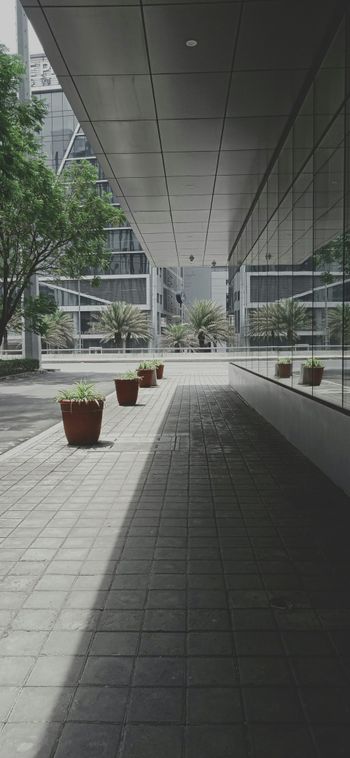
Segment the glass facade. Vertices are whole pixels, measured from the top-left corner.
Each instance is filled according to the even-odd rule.
[[[241,349],[235,362],[253,371],[285,383],[298,390],[340,407],[350,409],[350,194],[349,179],[350,167],[349,138],[350,44],[349,18],[344,20],[313,81],[302,105],[292,124],[284,145],[269,174],[230,257],[230,305],[236,329],[236,343]],[[292,361],[291,377],[280,379],[278,361],[288,358]],[[316,386],[317,372],[314,365],[311,372],[306,370],[311,359],[320,361],[324,367],[321,383]]]
[[[45,102],[47,106],[47,112],[44,121],[42,130],[39,138],[43,154],[47,157],[48,163],[55,172],[59,171],[60,166],[78,123],[66,97],[61,90],[56,90],[49,92],[34,92],[35,97]]]

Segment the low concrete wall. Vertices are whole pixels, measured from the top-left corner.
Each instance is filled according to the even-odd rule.
[[[334,409],[300,392],[294,391],[262,376],[253,373],[231,363],[229,367],[229,383],[244,399],[250,405],[328,476],[336,484],[350,495],[350,416],[340,410]]]

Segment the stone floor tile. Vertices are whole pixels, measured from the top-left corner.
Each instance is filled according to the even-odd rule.
[[[77,684],[85,661],[84,656],[48,656],[44,655],[39,657],[34,665],[27,681],[28,686],[52,686],[56,687],[63,686],[72,686]]]
[[[75,694],[69,711],[68,720],[71,721],[88,722],[111,723],[119,723],[123,721],[127,702],[128,693],[127,688],[123,688],[100,686],[79,686]]]
[[[120,758],[182,758],[183,728],[169,725],[128,725],[126,728],[124,741],[121,749]]]
[[[129,684],[131,679],[133,667],[133,658],[129,657],[103,657],[90,655],[87,659],[85,667],[81,676],[81,684],[112,686],[125,686]]]
[[[183,719],[184,697],[182,688],[166,687],[134,687],[131,694],[130,704],[127,717],[129,722],[155,722],[155,714],[157,714],[156,721],[160,723],[165,722],[181,722]]]
[[[17,722],[53,722],[57,721],[62,722],[66,719],[69,705],[73,695],[74,689],[69,687],[25,686],[22,690],[11,712],[9,719],[10,723]]]
[[[106,724],[68,723],[64,727],[54,758],[97,758],[115,758],[117,748],[120,737],[120,726]]]
[[[200,726],[189,726],[186,732],[186,748],[185,752],[186,758],[218,758],[245,758],[249,758],[249,754],[244,735],[243,729],[240,725],[228,726],[227,724],[218,726],[201,724]]]
[[[240,692],[238,688],[202,687],[193,687],[188,690],[187,707],[187,714],[188,722],[192,724],[207,724],[218,723],[222,724],[242,722],[243,718],[241,703]]]
[[[133,681],[134,686],[162,686],[171,687],[175,686],[179,687],[184,685],[185,677],[185,658],[173,657],[157,656],[159,657],[140,657],[136,659]]]
[[[51,722],[50,724],[46,723],[6,723],[0,734],[0,755],[13,758],[20,757],[24,755],[28,758],[48,758],[57,739],[61,725],[57,723]]]

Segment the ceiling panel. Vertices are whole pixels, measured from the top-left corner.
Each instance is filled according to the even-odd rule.
[[[242,208],[249,209],[254,199],[254,194],[249,194],[238,193],[234,194],[215,194],[213,198],[212,204],[213,210],[226,210],[231,209]]]
[[[286,121],[285,117],[276,117],[234,118],[226,118],[222,146],[222,150],[250,150],[271,149],[276,147]]]
[[[185,196],[190,195],[204,195],[211,194],[213,190],[215,177],[213,176],[183,176],[169,177],[168,175],[168,187],[170,195],[181,195]]]
[[[170,205],[173,210],[206,210],[210,209],[211,204],[212,200],[212,195],[169,195]]]
[[[164,152],[171,151],[194,151],[197,149],[201,151],[214,151],[219,149],[220,138],[223,121],[222,119],[179,119],[177,120],[160,120],[159,125],[162,144],[162,148]]]
[[[120,178],[119,183],[124,195],[134,196],[155,195],[157,196],[162,195],[167,195],[165,179],[160,177],[144,177],[133,178]]]
[[[177,176],[208,176],[216,173],[216,167],[218,159],[218,152],[203,152],[199,151],[193,152],[174,152],[170,153],[164,152],[164,160],[166,172],[168,177]]]
[[[154,90],[158,117],[162,119],[185,118],[220,118],[224,116],[229,80],[229,73],[207,73],[203,74],[190,74],[158,75],[153,77]]]
[[[108,120],[155,119],[155,113],[150,76],[143,75],[137,76],[74,76],[74,83],[79,92],[91,119],[102,120]]]
[[[111,165],[116,174],[119,178],[130,177],[136,177],[140,178],[152,176],[153,177],[163,177],[164,173],[163,162],[161,153],[121,153],[115,154],[111,153],[109,157]]]
[[[227,175],[217,176],[215,186],[215,191],[216,195],[221,194],[248,193],[250,192],[254,194],[258,188],[264,175],[262,174],[238,174],[236,175]]]
[[[54,37],[59,39],[60,49],[71,75],[138,74],[148,74],[149,71],[143,29],[141,11],[139,7],[109,7],[105,5],[90,7],[76,7],[73,2],[71,7],[64,8],[58,7],[47,8],[46,15]]]
[[[160,151],[160,146],[156,121],[145,121],[95,121],[94,124],[97,135],[103,145],[106,152],[111,153],[134,153],[155,152]],[[84,123],[82,127],[84,130]]]
[[[226,4],[208,3],[201,13],[201,5],[181,4],[172,7],[163,5],[144,7],[146,31],[148,41],[151,67],[154,73],[170,73],[210,71],[230,71],[232,63],[236,31],[239,15],[239,4],[235,3]],[[198,40],[197,47],[187,47],[185,42],[190,39]]]
[[[220,156],[218,170],[218,174],[263,174],[267,167],[268,163],[272,156],[272,150],[268,150],[249,150],[221,151]]]
[[[132,212],[139,211],[169,211],[169,201],[167,196],[152,196],[148,195],[143,197],[141,196],[136,197],[128,196],[127,195],[126,200]]]
[[[229,117],[268,116],[288,115],[292,109],[306,75],[306,70],[274,70],[262,71],[242,71],[233,73],[230,91],[227,114]]]
[[[305,69],[311,65],[316,46],[320,41],[320,35],[326,26],[326,18],[331,8],[332,3],[315,0],[309,0],[305,3],[288,0],[278,3],[258,0],[258,2],[249,2],[244,5],[243,13],[235,62],[235,70],[284,69]]]

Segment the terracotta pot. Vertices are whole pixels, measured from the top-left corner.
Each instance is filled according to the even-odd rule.
[[[139,387],[142,379],[119,379],[115,379],[115,385],[117,397],[119,405],[124,406],[132,406],[136,404],[138,395]]]
[[[319,386],[321,383],[323,377],[324,367],[307,367],[303,366],[303,384],[313,386]]]
[[[149,368],[151,369],[138,369],[137,373],[140,378],[141,376],[141,387],[146,388],[152,387],[155,383],[156,385],[155,373],[155,369]]]
[[[157,379],[162,379],[163,377],[164,368],[164,364],[163,364],[156,366],[156,373]]]
[[[65,400],[61,400],[60,403],[65,434],[69,445],[86,445],[95,444],[98,440],[100,435],[104,401],[93,401],[80,403],[76,401]]]
[[[279,378],[290,378],[292,375],[292,365],[291,363],[289,364],[276,364],[276,376]]]

